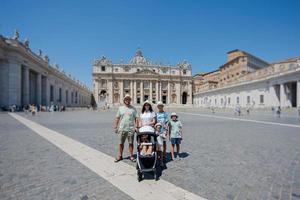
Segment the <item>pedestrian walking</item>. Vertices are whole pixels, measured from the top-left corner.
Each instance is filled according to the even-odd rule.
[[[281,112],[281,108],[282,107],[278,106],[276,112],[278,118],[280,118]]]

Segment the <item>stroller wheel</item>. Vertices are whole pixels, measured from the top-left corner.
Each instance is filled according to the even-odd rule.
[[[138,177],[137,178],[139,183],[142,179],[142,174],[138,169],[137,174]]]
[[[153,171],[153,178],[157,181],[158,180],[157,171],[155,168]]]

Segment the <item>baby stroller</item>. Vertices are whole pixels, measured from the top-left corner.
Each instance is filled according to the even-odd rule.
[[[157,154],[156,150],[157,142],[157,137],[153,128],[149,126],[145,126],[141,128],[140,129],[136,134],[137,148],[137,166],[136,164],[137,172],[137,176],[139,183],[143,178],[143,176],[145,172],[147,173],[152,172],[155,180],[158,180],[157,171]],[[147,152],[144,151],[144,147],[146,147],[147,151]]]

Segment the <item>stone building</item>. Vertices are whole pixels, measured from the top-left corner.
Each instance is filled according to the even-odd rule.
[[[228,56],[229,60],[216,71],[204,74],[198,74],[194,76],[194,83],[195,81],[199,84],[195,86],[194,95],[194,102],[195,106],[204,107],[218,107],[222,108],[239,106],[243,107],[260,108],[280,106],[284,108],[291,107],[300,107],[300,57],[297,57],[270,64],[243,51],[235,50],[233,52],[229,52]],[[213,86],[211,86],[211,83],[214,79]],[[214,76],[210,76],[213,72]]]
[[[1,35],[0,36],[0,107],[5,107],[6,108],[13,105],[22,106],[32,104],[47,106],[51,102],[57,105],[72,106],[86,106],[90,104],[91,93],[87,87],[70,75],[68,75],[57,65],[51,66],[49,63],[49,59],[47,55],[43,56],[41,49],[37,54],[32,51],[29,46],[29,40],[27,39],[23,42],[19,41],[19,34],[17,30],[12,38],[7,38]]]
[[[131,59],[129,63],[124,64],[124,63],[113,64],[112,61],[105,57],[95,60],[93,66],[93,91],[96,101],[100,106],[104,104],[115,105],[119,105],[126,93],[132,95],[132,104],[142,104],[144,101],[149,100],[153,103],[160,101],[166,104],[179,105],[188,104],[192,105],[192,69],[190,64],[185,61],[175,66],[170,66],[150,63],[143,55],[140,49],[137,49],[135,56]]]

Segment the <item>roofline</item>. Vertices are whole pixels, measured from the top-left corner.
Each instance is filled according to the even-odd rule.
[[[283,63],[292,62],[293,60],[300,59],[300,54],[299,56],[291,57],[287,59],[283,60],[276,61],[271,63],[270,65]]]

